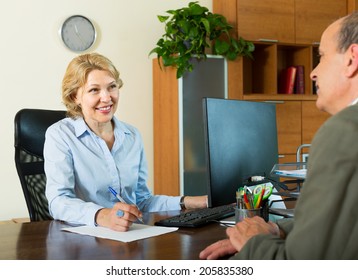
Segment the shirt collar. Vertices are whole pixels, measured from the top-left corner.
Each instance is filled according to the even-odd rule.
[[[358,103],[358,98],[357,98],[350,104],[353,105],[354,105]]]
[[[90,128],[87,125],[82,117],[79,117],[75,119],[73,124],[75,131],[76,137],[78,137],[80,136],[87,131],[91,132]],[[114,127],[115,131],[117,130],[121,131],[126,134],[130,134],[131,131],[114,116],[113,115]]]
[[[82,135],[87,129],[87,126],[83,118],[81,117],[76,118],[73,122],[73,124],[75,131],[76,137],[78,137]]]

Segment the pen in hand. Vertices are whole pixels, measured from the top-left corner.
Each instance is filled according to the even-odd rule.
[[[109,191],[121,202],[125,204],[127,204],[125,200],[111,187],[108,187]],[[142,223],[144,223],[142,218],[141,217],[137,217],[138,220]]]

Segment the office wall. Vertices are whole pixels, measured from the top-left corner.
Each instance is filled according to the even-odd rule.
[[[65,48],[60,40],[58,33],[61,23],[69,16],[75,14],[81,14],[92,19],[96,26],[98,33],[98,41],[90,51],[99,52],[109,57],[115,64],[121,73],[125,85],[121,90],[121,97],[117,116],[122,120],[130,123],[138,127],[142,134],[149,165],[149,185],[152,186],[153,178],[152,69],[148,54],[164,31],[163,26],[157,19],[157,14],[164,14],[168,10],[185,6],[191,1],[181,0],[101,0],[63,0],[59,1],[49,0],[13,0],[1,2],[0,17],[0,94],[3,106],[0,112],[0,133],[1,137],[0,154],[0,220],[5,220],[22,217],[28,217],[27,209],[15,168],[14,159],[14,127],[13,122],[16,112],[23,108],[37,108],[64,109],[61,100],[61,81],[68,62],[76,55]],[[200,4],[212,10],[212,0],[200,0]]]

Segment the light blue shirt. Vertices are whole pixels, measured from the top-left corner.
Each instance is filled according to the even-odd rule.
[[[110,151],[104,140],[91,131],[82,118],[74,119],[66,118],[54,124],[47,129],[44,148],[45,170],[47,179],[46,190],[46,196],[49,202],[50,213],[54,218],[76,224],[95,225],[95,213],[102,208],[111,208],[118,201],[108,189],[109,185],[115,189],[127,203],[137,205],[142,212],[150,212],[174,210],[180,210],[180,197],[175,197],[160,195],[152,195],[147,185],[148,169],[143,147],[142,139],[138,130],[132,126],[120,121],[113,117],[115,141]]]

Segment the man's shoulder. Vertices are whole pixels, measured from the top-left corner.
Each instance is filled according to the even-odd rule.
[[[347,119],[347,118],[354,122],[358,122],[358,102],[357,104],[349,106],[332,117],[333,118],[342,119],[340,118]]]
[[[350,106],[341,111],[335,115],[330,117],[321,127],[319,130],[324,129],[325,129],[332,130],[330,129],[339,130],[344,130],[348,129],[353,126],[354,127],[358,126],[358,104],[352,106]]]
[[[318,148],[321,150],[325,148],[330,149],[341,147],[352,147],[352,145],[357,145],[358,131],[358,105],[354,105],[346,108],[335,115],[329,118],[318,130],[313,138],[311,150]]]

